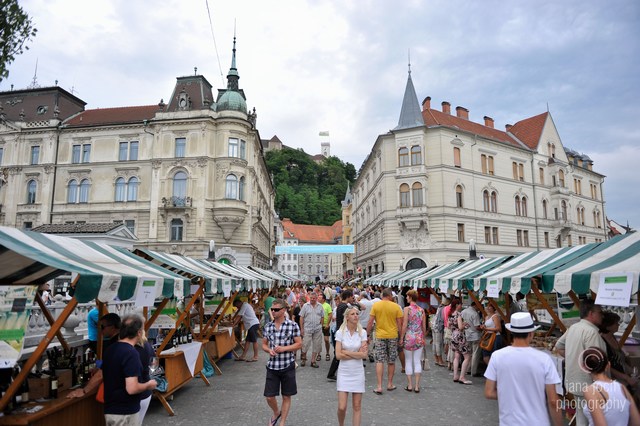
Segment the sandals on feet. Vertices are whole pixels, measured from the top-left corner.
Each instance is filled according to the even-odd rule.
[[[414,390],[415,393],[420,393],[420,388],[417,388],[415,389]]]
[[[414,391],[413,390],[411,387],[407,386],[403,388],[405,389],[403,390],[410,392]]]
[[[275,426],[278,422],[280,420],[281,414],[280,412],[275,418],[271,418],[271,426]]]
[[[374,393],[377,395],[382,395],[383,393],[383,391],[382,390],[378,390],[374,389],[373,392]]]
[[[325,356],[326,361],[330,361],[331,359],[330,355],[328,354],[326,354],[326,358]]]
[[[319,353],[316,357],[316,362],[317,362],[321,361],[321,356]]]
[[[310,365],[313,368],[319,368],[319,367],[316,362],[311,362]]]
[[[458,383],[466,385],[472,385],[473,383],[472,381],[468,380],[458,380]]]

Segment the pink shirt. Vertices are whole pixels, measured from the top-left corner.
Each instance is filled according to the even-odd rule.
[[[451,307],[451,305],[448,305],[443,308],[443,315],[444,327],[447,328],[448,328],[448,320]]]

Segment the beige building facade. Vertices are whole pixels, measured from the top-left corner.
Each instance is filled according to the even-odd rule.
[[[31,89],[0,93],[0,140],[2,179],[0,225],[27,229],[45,224],[86,223],[124,223],[138,238],[137,246],[201,258],[207,257],[210,241],[215,241],[215,258],[230,263],[268,268],[274,255],[273,214],[274,191],[264,160],[261,141],[256,125],[256,113],[247,109],[244,91],[238,87],[239,76],[235,64],[235,40],[232,64],[227,78],[229,84],[215,95],[209,82],[201,75],[179,77],[168,102],[161,101],[158,105],[85,110],[83,101],[58,87]]]
[[[604,176],[593,170],[592,159],[564,147],[550,112],[525,119],[502,131],[494,128],[493,118],[485,116],[483,123],[471,122],[468,109],[459,106],[453,114],[449,102],[443,102],[440,110],[431,108],[431,99],[427,97],[420,106],[409,74],[398,127],[378,137],[362,167],[353,189],[353,227],[356,268],[368,276],[385,271],[431,266],[468,258],[470,242],[475,242],[478,254],[487,257],[516,254],[529,251],[603,241],[607,238],[604,223],[605,214],[602,187]]]

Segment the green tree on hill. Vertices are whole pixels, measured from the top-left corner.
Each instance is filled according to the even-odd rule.
[[[281,218],[290,218],[294,223],[320,225],[331,225],[341,218],[341,202],[344,198],[348,183],[353,183],[356,176],[355,167],[349,163],[343,163],[338,157],[329,157],[320,164],[316,164],[303,150],[296,150],[288,148],[266,152],[265,156],[267,167],[273,178],[276,191],[275,208]]]

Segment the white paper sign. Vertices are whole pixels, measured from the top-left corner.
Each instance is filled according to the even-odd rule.
[[[492,279],[488,281],[487,290],[487,297],[494,298],[498,298],[499,296],[499,283],[497,279]]]
[[[251,283],[251,287],[253,292],[256,292],[257,288],[257,284],[255,280],[252,280]]]
[[[135,301],[135,307],[152,307],[156,298],[158,292],[159,280],[151,278],[139,278],[136,294]]]
[[[103,278],[98,296],[99,300],[106,303],[113,301],[116,297],[121,283],[121,276],[105,275]]]
[[[176,279],[174,282],[174,297],[179,298],[177,299],[184,297],[184,281],[181,279]]]
[[[231,292],[231,281],[226,279],[224,280],[223,281],[222,288],[224,297],[229,297]]]
[[[443,294],[448,292],[448,284],[445,279],[444,281],[440,281],[439,285],[439,289],[442,294],[443,292]]]
[[[603,305],[625,307],[629,307],[632,287],[632,283],[633,277],[631,273],[622,274],[618,273],[602,273],[600,277],[600,281],[595,302],[597,305]]]

